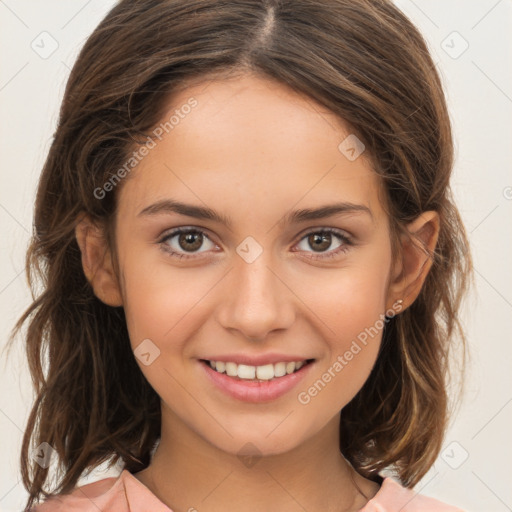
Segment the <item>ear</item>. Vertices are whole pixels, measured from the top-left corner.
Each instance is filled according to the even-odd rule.
[[[406,227],[410,237],[405,234],[401,235],[401,244],[399,251],[401,257],[394,269],[394,273],[391,278],[388,290],[388,310],[398,300],[402,300],[401,312],[408,307],[415,301],[421,290],[433,262],[431,255],[435,250],[438,238],[440,226],[439,215],[434,211],[426,211]]]
[[[98,226],[87,216],[83,216],[75,228],[75,236],[81,252],[82,258],[82,266],[86,277],[93,289],[96,296],[103,302],[108,305],[115,307],[122,306],[123,304],[117,277],[115,273],[112,261],[112,256],[103,229]]]

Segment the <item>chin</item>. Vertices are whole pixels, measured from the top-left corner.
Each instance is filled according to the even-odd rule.
[[[246,458],[250,459],[253,458],[268,457],[280,455],[290,451],[297,447],[301,441],[300,434],[296,434],[284,431],[279,434],[276,432],[269,435],[275,425],[270,429],[264,428],[259,432],[253,429],[250,431],[241,429],[239,433],[232,432],[233,437],[226,436],[221,440],[210,440],[218,449],[236,456],[242,460]]]

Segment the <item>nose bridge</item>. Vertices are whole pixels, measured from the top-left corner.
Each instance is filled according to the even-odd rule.
[[[234,267],[230,275],[230,280],[221,311],[220,320],[224,328],[239,330],[245,338],[264,339],[270,331],[288,327],[293,320],[292,304],[287,299],[287,288],[275,274],[272,250],[265,249],[253,239],[249,237],[237,247],[237,255],[234,255]]]
[[[267,306],[270,312],[272,303],[277,301],[276,293],[278,293],[275,274],[270,269],[272,265],[269,250],[266,255],[260,255],[253,262],[248,262],[242,259],[235,264],[235,281],[234,286],[236,290],[234,295],[247,306],[254,307]]]

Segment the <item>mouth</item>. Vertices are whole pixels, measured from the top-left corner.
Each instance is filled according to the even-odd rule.
[[[207,381],[223,394],[240,401],[251,403],[268,403],[288,395],[302,381],[310,374],[315,365],[315,359],[307,359],[296,361],[278,361],[272,364],[268,363],[260,366],[254,366],[225,361],[218,361],[203,359],[198,359],[198,364],[203,370]]]
[[[217,373],[226,375],[234,380],[250,382],[264,382],[275,381],[292,374],[296,373],[304,367],[310,365],[315,359],[307,359],[299,361],[285,362],[279,362],[272,364],[267,364],[259,366],[254,366],[229,362],[200,359],[201,363],[207,366]]]

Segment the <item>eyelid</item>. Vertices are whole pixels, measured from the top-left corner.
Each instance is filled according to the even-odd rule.
[[[347,231],[343,229],[326,226],[317,226],[308,228],[299,235],[298,234],[297,241],[302,240],[306,236],[310,234],[322,232],[326,232],[335,234],[344,238],[348,240],[352,241],[353,235]]]

